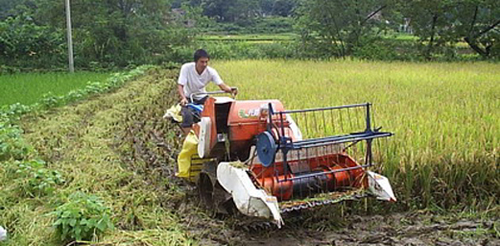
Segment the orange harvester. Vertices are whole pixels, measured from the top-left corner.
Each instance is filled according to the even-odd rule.
[[[195,132],[200,138],[200,145],[199,149],[203,158],[211,158],[221,161],[244,161],[248,167],[248,173],[253,183],[281,201],[308,197],[314,194],[354,188],[368,188],[368,181],[365,168],[372,165],[372,156],[371,152],[372,140],[376,138],[391,136],[391,133],[372,130],[370,119],[370,103],[361,104],[301,110],[294,110],[286,111],[279,100],[253,100],[241,101],[210,97],[205,103],[201,116],[201,123],[192,125]],[[322,113],[324,118],[326,113],[350,109],[360,109],[366,111],[363,116],[365,120],[362,131],[341,135],[324,136],[319,138],[303,139],[299,126],[293,121],[292,117],[308,118],[307,114]],[[359,164],[345,152],[348,143],[355,144],[365,140],[367,153],[364,166]],[[319,125],[326,126],[327,122],[323,122]]]

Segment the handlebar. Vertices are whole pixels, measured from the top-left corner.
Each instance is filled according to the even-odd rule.
[[[233,95],[231,96],[234,100],[235,96],[231,93],[235,90],[238,91],[238,88],[236,87],[231,87],[231,92],[222,91],[214,91],[206,92],[192,93],[190,96],[191,102],[194,102],[193,97],[196,95],[204,95],[202,94],[210,95],[221,94],[230,93]]]

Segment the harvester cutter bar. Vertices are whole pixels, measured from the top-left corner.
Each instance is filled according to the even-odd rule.
[[[281,213],[287,213],[300,210],[307,209],[319,206],[333,204],[338,203],[349,200],[355,200],[370,196],[367,192],[361,189],[357,190],[348,192],[343,192],[345,193],[338,196],[339,192],[333,192],[329,194],[333,198],[324,198],[312,200],[294,201],[283,202],[280,206]]]

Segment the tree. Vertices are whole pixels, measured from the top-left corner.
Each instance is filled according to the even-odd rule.
[[[498,41],[500,37],[498,28],[500,23],[500,2],[496,0],[455,0],[439,1],[429,0],[407,1],[402,1],[402,12],[405,17],[411,18],[411,25],[417,35],[420,39],[421,44],[426,47],[422,52],[426,59],[431,59],[432,54],[439,48],[448,45],[452,46],[458,42],[464,41],[477,53],[485,58],[498,55]]]
[[[203,13],[209,17],[215,18],[217,21],[228,22],[233,22],[242,19],[248,19],[258,15],[260,12],[259,4],[260,4],[259,0],[201,0],[201,5],[203,9]]]
[[[486,58],[494,56],[495,57],[500,56],[500,31],[499,27],[500,23],[500,2],[495,0],[471,0],[462,2],[457,6],[456,25],[456,33],[478,54]]]
[[[71,0],[72,10],[73,36],[75,55],[75,65],[82,67],[97,66],[104,67],[127,66],[132,64],[155,63],[178,58],[179,47],[188,44],[190,40],[190,29],[182,28],[182,19],[173,16],[170,7],[170,0],[110,0],[102,1],[80,0]],[[56,0],[19,0],[18,5],[12,8],[9,12],[13,17],[1,23],[2,29],[9,30],[1,33],[0,50],[6,56],[5,60],[12,64],[13,58],[30,54],[29,61],[36,57],[47,62],[39,64],[52,64],[59,59],[61,51],[65,50],[65,31],[66,27],[64,1]],[[30,49],[21,48],[21,44]],[[38,49],[41,45],[47,47]],[[20,54],[15,54],[16,50]]]
[[[214,18],[219,21],[225,21],[227,18],[227,13],[230,6],[234,5],[235,1],[229,1],[227,2],[223,0],[202,0],[201,5],[203,9],[203,14],[204,14],[209,17]]]
[[[72,22],[74,30],[75,62],[85,65],[94,62],[111,66],[126,66],[132,63],[142,63],[149,62],[152,57],[161,54],[173,53],[173,46],[184,45],[187,39],[187,30],[177,29],[179,25],[172,16],[170,10],[171,1],[165,0],[110,0],[104,1],[72,0]],[[40,0],[37,11],[37,19],[44,23],[61,28],[65,28],[63,1],[55,0]]]
[[[282,16],[284,17],[291,16],[294,8],[295,8],[295,0],[276,0],[274,3],[272,11],[272,14]]]
[[[445,28],[450,24],[451,16],[447,11],[453,7],[453,1],[418,0],[414,1],[406,1],[402,0],[402,11],[405,17],[409,17],[411,20],[411,24],[410,24],[415,31],[415,35],[419,37],[422,44],[427,43],[426,47],[423,51],[423,55],[427,60],[431,59],[431,56],[436,46],[441,46],[445,44],[444,33]]]
[[[260,10],[260,15],[263,16],[269,15],[273,14],[273,7],[276,0],[260,0],[259,6]]]
[[[389,1],[380,0],[354,1],[332,0],[304,0],[300,2],[297,12],[298,18],[298,26],[300,30],[304,46],[319,48],[324,53],[343,57],[351,54],[355,48],[362,46],[366,39],[373,36],[374,32],[382,30],[386,24],[383,20],[382,11],[386,9],[390,5]]]
[[[0,0],[0,20],[2,20],[12,15],[11,11],[18,5],[20,1],[18,0]]]

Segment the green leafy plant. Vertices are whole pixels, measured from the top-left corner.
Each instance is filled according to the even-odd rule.
[[[12,125],[7,122],[0,120],[0,161],[6,161],[12,159],[20,160],[26,156],[30,152],[31,148],[24,140],[21,136],[22,135],[22,131],[18,126]]]
[[[68,103],[76,101],[84,97],[87,93],[85,90],[81,89],[76,89],[78,90],[73,90],[69,92],[65,98],[65,102]]]
[[[54,170],[48,169],[45,162],[41,160],[32,160],[30,161],[18,162],[14,163],[17,164],[10,168],[15,169],[15,173],[22,179],[18,179],[21,181],[21,186],[25,193],[31,196],[40,196],[50,194],[54,191],[56,186],[64,183],[65,181],[62,176],[58,171]]]
[[[78,241],[85,240],[95,240],[97,236],[114,227],[110,217],[110,209],[105,206],[100,198],[94,195],[89,195],[82,192],[76,192],[69,196],[69,200],[65,203],[57,208],[52,214],[55,214],[57,218],[53,225],[61,236],[61,240],[70,241],[74,240]]]
[[[42,105],[46,107],[47,108],[51,108],[57,106],[61,103],[62,99],[61,101],[62,98],[54,95],[54,94],[49,92],[49,93],[44,94],[42,99],[41,101]]]
[[[20,103],[17,103],[6,106],[8,105],[3,106],[0,113],[1,114],[12,119],[18,119],[20,115],[30,111],[31,109],[31,107]]]
[[[89,82],[85,89],[90,93],[94,94],[95,93],[100,93],[105,91],[108,89],[108,85],[106,83],[96,82]]]

